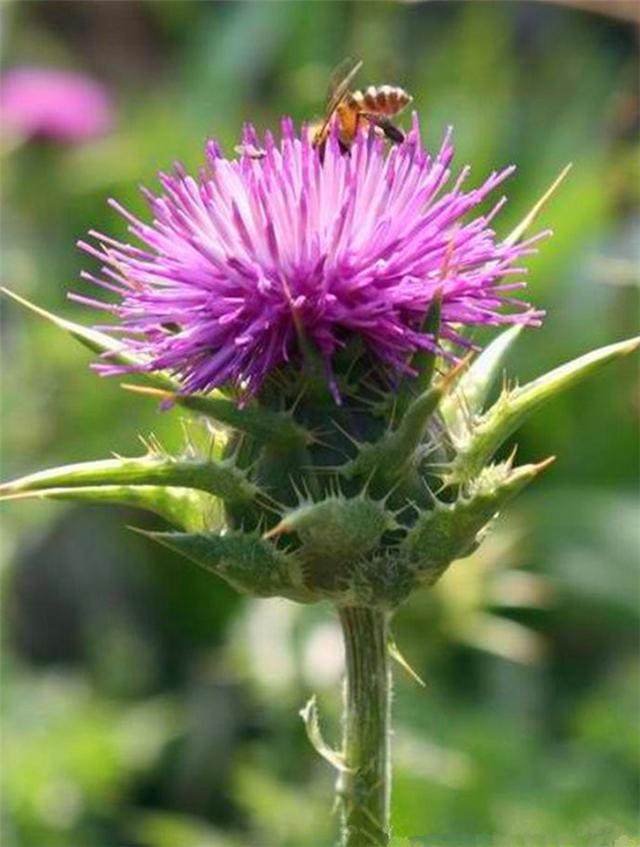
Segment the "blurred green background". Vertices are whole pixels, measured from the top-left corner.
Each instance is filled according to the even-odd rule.
[[[131,2],[32,2],[3,4],[4,68],[25,62],[84,70],[107,84],[116,102],[117,126],[107,137],[77,147],[31,142],[3,152],[2,280],[19,293],[82,322],[95,322],[95,315],[65,300],[69,288],[91,294],[77,276],[92,263],[73,248],[89,227],[123,236],[124,225],[104,204],[111,194],[141,212],[137,188],[177,158],[197,168],[205,135],[215,134],[230,153],[246,118],[265,129],[286,112],[300,119],[319,113],[331,68],[348,54],[365,59],[359,83],[400,83],[413,93],[430,146],[453,123],[460,166],[469,161],[478,182],[491,168],[513,162],[519,165],[499,227],[505,234],[570,160],[574,171],[542,216],[557,234],[530,263],[530,298],[549,312],[544,328],[522,336],[510,372],[524,380],[576,354],[635,333],[638,313],[638,56],[635,24],[609,15],[616,4],[600,3],[602,15],[559,4],[527,2]],[[329,847],[337,825],[329,814],[333,775],[307,744],[297,711],[313,691],[319,693],[327,735],[337,738],[341,647],[331,611],[275,601],[252,602],[128,531],[124,524],[151,525],[145,516],[123,510],[26,503],[4,507],[3,549],[3,845],[25,847]],[[559,460],[503,520],[478,554],[455,565],[434,592],[417,596],[396,616],[396,642],[428,686],[424,690],[396,668],[394,831],[428,846],[632,847],[638,844],[639,741],[637,432],[636,363],[624,361],[543,410],[518,436],[521,461],[557,454]],[[180,441],[179,413],[165,413],[89,372],[85,350],[11,304],[3,304],[3,478],[74,460],[138,452],[137,434],[153,431],[169,448]]]

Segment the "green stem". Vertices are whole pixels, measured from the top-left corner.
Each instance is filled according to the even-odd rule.
[[[337,790],[342,812],[342,847],[385,847],[389,844],[390,832],[389,816],[391,771],[390,766],[390,706],[391,682],[388,651],[388,616],[386,612],[364,607],[341,607],[339,611],[345,646],[346,670],[343,723],[343,753],[346,769],[341,775]]]

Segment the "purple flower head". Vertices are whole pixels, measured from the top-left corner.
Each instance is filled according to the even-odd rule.
[[[104,134],[109,130],[113,122],[112,104],[105,88],[100,84],[84,74],[48,68],[28,67],[16,67],[3,73],[0,79],[0,117],[4,126],[14,132],[29,137],[40,137],[67,143],[84,141]]]
[[[279,143],[267,132],[263,143],[250,125],[244,129],[244,154],[234,161],[224,158],[215,142],[207,142],[207,164],[196,179],[177,166],[172,174],[160,174],[161,194],[144,193],[155,219],[147,225],[113,202],[141,246],[132,246],[92,231],[98,247],[81,242],[79,246],[103,262],[101,278],[84,273],[84,278],[114,292],[120,300],[113,305],[74,295],[79,300],[112,312],[120,321],[110,329],[124,334],[123,346],[146,362],[139,370],[167,370],[177,375],[186,393],[233,383],[254,394],[272,369],[297,358],[299,331],[317,347],[329,369],[334,352],[357,334],[382,363],[401,372],[411,371],[407,363],[416,350],[473,346],[461,333],[465,326],[513,323],[539,324],[542,313],[512,297],[513,290],[523,287],[521,260],[544,233],[517,245],[498,241],[490,223],[506,199],[501,197],[487,213],[477,209],[512,172],[512,167],[491,174],[479,187],[465,190],[468,167],[452,180],[450,167],[454,152],[449,131],[435,157],[424,150],[416,116],[405,143],[389,148],[373,131],[360,133],[348,155],[341,150],[335,133],[329,138],[323,157],[311,144],[305,127],[299,135],[290,120],[284,119]],[[421,330],[426,311],[440,292],[442,323],[438,341]],[[127,368],[104,361],[96,367],[106,374],[120,373]]]

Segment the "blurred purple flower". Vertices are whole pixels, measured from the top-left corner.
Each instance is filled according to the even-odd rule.
[[[416,116],[405,142],[388,150],[381,138],[362,132],[346,156],[333,135],[322,158],[311,144],[305,128],[299,135],[289,119],[284,120],[279,144],[268,132],[262,144],[251,125],[244,130],[245,151],[265,148],[263,159],[247,154],[228,161],[213,140],[206,145],[207,164],[196,180],[177,165],[172,175],[160,174],[163,194],[144,193],[155,219],[149,226],[111,200],[110,204],[129,221],[129,230],[143,245],[142,249],[91,231],[98,247],[81,241],[79,246],[103,262],[101,279],[85,272],[82,277],[117,294],[120,302],[111,305],[75,294],[73,298],[113,313],[121,321],[107,330],[124,334],[123,346],[146,361],[140,370],[168,370],[180,377],[185,393],[235,383],[254,393],[271,370],[296,356],[299,329],[317,346],[329,368],[333,353],[353,335],[359,335],[384,364],[406,373],[408,356],[420,348],[434,349],[436,340],[420,330],[425,314],[439,290],[442,297],[441,339],[463,348],[473,346],[462,334],[465,326],[516,323],[539,325],[542,314],[510,295],[524,284],[518,262],[546,232],[517,245],[498,241],[489,223],[506,200],[503,196],[488,213],[464,220],[513,170],[513,166],[491,174],[479,188],[462,191],[470,169],[466,167],[447,190],[453,151],[448,132],[435,158],[423,148]],[[128,369],[105,360],[96,366],[104,374],[118,374]]]
[[[4,129],[29,137],[39,137],[67,143],[80,142],[103,135],[110,129],[113,123],[113,108],[111,100],[105,87],[91,78],[80,73],[49,68],[23,66],[7,70],[0,76],[0,116]]]

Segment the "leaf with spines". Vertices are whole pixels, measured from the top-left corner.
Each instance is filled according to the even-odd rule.
[[[522,423],[525,419],[542,405],[591,375],[607,363],[633,352],[640,346],[640,338],[635,338],[600,348],[571,361],[520,387],[504,390],[494,405],[476,421],[470,432],[457,445],[458,452],[445,478],[448,484],[463,483],[476,477],[485,465],[504,442]]]
[[[518,338],[523,329],[523,324],[517,324],[504,331],[487,346],[461,377],[455,387],[442,401],[439,410],[452,437],[462,437],[472,425],[474,418],[481,413],[490,390],[499,374],[505,359],[513,344]]]
[[[376,478],[391,481],[400,476],[407,466],[416,457],[418,449],[424,440],[429,422],[441,401],[467,365],[468,361],[464,360],[455,367],[438,383],[412,400],[395,428],[385,433],[379,441],[360,445],[358,455],[340,470],[346,478],[369,477],[374,474]]]
[[[303,552],[325,560],[335,568],[365,556],[377,546],[384,532],[396,526],[393,515],[387,512],[383,503],[363,495],[350,498],[335,496],[316,502],[302,505],[288,513],[281,521],[266,534],[265,539],[288,533],[295,533],[303,543]]]
[[[239,592],[261,597],[281,596],[303,603],[312,602],[318,598],[305,587],[301,568],[294,554],[281,551],[268,541],[253,533],[231,532],[222,534],[206,533],[152,532],[136,529],[141,534],[180,554],[201,567],[221,577]]]
[[[243,407],[215,392],[208,394],[183,394],[141,386],[124,384],[123,388],[130,391],[157,399],[164,405],[176,405],[205,416],[216,422],[250,435],[260,443],[279,444],[287,447],[295,445],[307,446],[313,439],[312,434],[296,423],[290,414],[270,410],[253,403]]]
[[[115,485],[162,485],[198,489],[218,497],[228,502],[248,502],[255,498],[258,489],[248,479],[245,473],[237,468],[231,460],[176,458],[162,454],[151,453],[139,458],[117,458],[79,463],[39,472],[0,485],[0,497],[25,492],[54,488],[68,488],[86,486]]]
[[[145,362],[123,349],[122,343],[104,333],[81,325],[56,315],[34,304],[8,289],[1,286],[0,290],[14,301],[68,333],[85,347],[94,352],[101,354],[106,361],[122,365],[129,366],[147,382],[156,387],[175,391],[179,389],[179,384],[168,374],[158,371],[136,370],[145,366]]]
[[[212,530],[221,524],[223,519],[220,501],[204,492],[191,489],[166,486],[136,485],[104,485],[92,486],[46,488],[4,496],[0,499],[7,501],[30,499],[38,499],[120,505],[138,508],[157,514],[175,527],[191,532],[200,531],[204,529]]]
[[[293,443],[308,444],[312,439],[312,435],[296,424],[289,415],[268,410],[254,405],[242,408],[216,391],[206,395],[194,394],[190,395],[180,394],[180,384],[168,374],[160,371],[136,370],[145,366],[143,361],[123,349],[122,344],[105,333],[81,325],[43,309],[8,289],[0,287],[1,291],[16,302],[68,333],[87,348],[102,355],[110,362],[132,367],[132,371],[144,378],[150,387],[132,385],[125,386],[128,390],[150,394],[168,405],[176,404],[209,417],[215,421],[249,434],[261,442]]]
[[[424,584],[432,586],[452,562],[473,552],[478,543],[478,537],[501,508],[555,460],[552,457],[536,465],[531,464],[512,469],[509,462],[487,467],[472,483],[467,494],[461,496],[452,504],[437,503],[433,509],[422,513],[402,543],[399,551],[413,566],[419,579]]]

